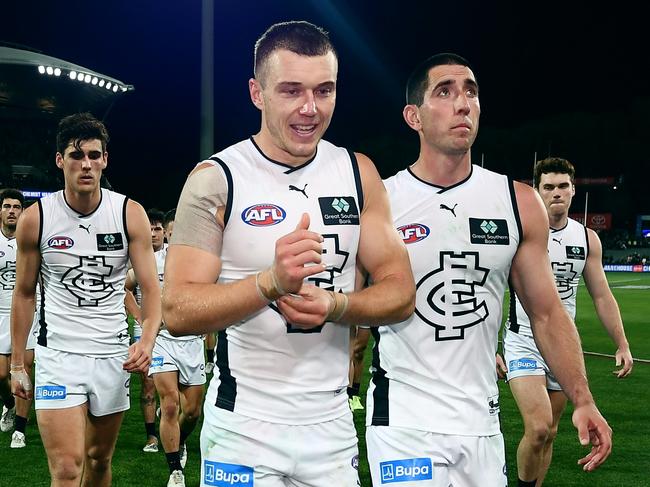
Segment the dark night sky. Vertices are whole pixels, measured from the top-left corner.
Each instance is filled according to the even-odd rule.
[[[608,204],[650,213],[650,203],[642,195],[650,166],[645,146],[650,98],[648,94],[646,41],[641,30],[641,13],[619,1],[598,9],[591,3],[569,7],[572,2],[557,3],[541,2],[535,8],[522,3],[470,2],[326,1],[215,1],[215,151],[258,131],[260,117],[248,98],[247,81],[252,73],[252,47],[256,38],[274,21],[307,19],[328,29],[341,57],[336,111],[326,139],[370,154],[385,177],[412,162],[417,155],[417,138],[402,121],[403,87],[412,67],[435,52],[454,51],[470,60],[481,87],[481,129],[472,155],[475,163],[484,155],[486,167],[523,179],[529,177],[536,150],[540,158],[550,154],[566,157],[576,164],[579,176],[624,176],[626,193],[639,195],[622,201],[600,189]],[[23,44],[135,85],[136,91],[118,101],[106,121],[112,136],[108,177],[115,188],[148,206],[174,207],[187,171],[204,155],[199,152],[200,0],[117,0],[113,1],[12,2],[0,10],[0,40]]]

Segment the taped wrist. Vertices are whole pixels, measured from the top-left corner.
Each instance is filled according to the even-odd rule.
[[[24,368],[23,364],[18,365],[16,364],[11,364],[10,371],[11,376],[12,380],[16,381],[21,384],[21,385],[26,392],[32,389],[32,385],[29,377],[27,373]]]
[[[347,309],[349,301],[347,294],[330,291],[328,292],[332,301],[330,306],[330,310],[326,319],[326,321],[339,322],[342,318]]]
[[[282,287],[277,278],[274,268],[271,267],[256,274],[256,288],[260,296],[264,299],[270,302],[277,300],[280,297],[287,294]]]

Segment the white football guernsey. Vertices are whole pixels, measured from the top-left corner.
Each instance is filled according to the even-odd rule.
[[[587,229],[580,223],[572,219],[568,219],[567,225],[561,229],[550,229],[548,244],[548,252],[557,288],[563,304],[572,318],[575,319],[576,311],[576,298],[579,282],[584,269],[589,251]],[[509,330],[529,337],[533,336],[530,321],[514,291],[511,289],[510,298],[509,317],[506,325]]]
[[[123,195],[102,188],[100,202],[96,210],[87,215],[79,214],[66,203],[63,190],[40,199],[39,206],[41,225],[39,235],[43,288],[38,339],[38,345],[57,350],[97,357],[117,356],[127,354],[129,342],[124,304],[124,287],[128,258],[128,236],[126,228],[126,207],[128,199]]]
[[[392,426],[421,430],[441,434],[483,436],[499,434],[499,397],[495,367],[495,355],[502,314],[502,303],[512,260],[521,239],[521,228],[512,181],[506,177],[473,165],[469,178],[447,188],[439,187],[421,180],[408,168],[385,181],[395,225],[407,246],[416,284],[416,311],[410,318],[396,325],[374,328],[373,373],[367,396],[367,425]]]
[[[15,285],[16,275],[16,251],[17,245],[15,237],[7,238],[0,229],[0,316],[9,316],[11,311],[12,296]]]
[[[269,267],[274,261],[275,241],[294,230],[304,212],[309,213],[311,220],[309,229],[324,235],[322,259],[331,269],[309,278],[309,282],[325,289],[346,292],[354,291],[355,270],[363,197],[356,158],[353,153],[324,141],[319,142],[315,157],[297,168],[268,159],[250,138],[212,156],[213,163],[223,171],[229,187],[221,256],[222,268],[219,282],[227,283],[250,276]],[[304,331],[286,322],[272,303],[260,311],[218,333],[214,373],[206,399],[206,420],[210,420],[210,405],[263,421],[298,425],[328,421],[349,413],[346,392],[349,364],[349,327],[329,322],[317,328]]]

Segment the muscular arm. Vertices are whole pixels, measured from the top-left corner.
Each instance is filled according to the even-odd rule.
[[[350,294],[348,308],[342,319],[347,323],[356,324],[371,324],[375,326],[402,321],[413,313],[415,304],[415,285],[406,248],[393,224],[387,193],[373,163],[365,155],[357,154],[365,201],[364,208],[361,217],[361,233],[358,252],[358,263],[370,276],[371,285],[357,292]]]
[[[591,296],[599,319],[617,347],[616,356],[616,366],[622,365],[623,368],[615,372],[619,378],[625,377],[631,372],[633,365],[633,360],[625,333],[618,305],[609,287],[602,265],[602,248],[600,240],[593,230],[588,229],[587,234],[589,241],[589,252],[583,273],[584,281]]]
[[[589,389],[578,334],[572,321],[562,304],[558,294],[552,273],[547,249],[548,239],[548,218],[540,198],[531,188],[519,183],[515,183],[516,196],[523,228],[523,237],[511,267],[511,280],[518,297],[531,321],[534,337],[540,351],[571,401],[574,405],[573,421],[578,431],[581,444],[585,445],[590,442],[594,445],[590,454],[580,460],[586,470],[592,470],[598,467],[607,457],[611,451],[611,430],[596,408],[592,395]]]
[[[226,284],[216,283],[221,271],[221,243],[223,228],[223,214],[228,192],[227,184],[221,170],[205,162],[196,168],[189,176],[177,206],[174,231],[166,258],[163,294],[163,314],[166,325],[171,333],[177,335],[205,333],[221,330],[265,307],[268,303],[257,291],[254,276]]]
[[[393,224],[387,194],[382,182],[372,162],[365,155],[357,154],[364,195],[364,207],[360,219],[361,229],[357,260],[357,265],[370,275],[371,285],[358,291],[348,294],[348,304],[345,312],[337,321],[353,325],[366,324],[373,326],[401,322],[413,313],[415,304],[415,286],[407,251]],[[318,288],[305,286],[305,292],[301,294],[303,299],[285,295],[280,301],[280,309],[290,323],[300,325],[319,325],[325,320],[332,309],[322,305],[328,301],[316,297],[324,292]]]
[[[125,284],[125,307],[129,315],[131,315],[139,324],[141,321],[141,310],[138,304],[134,295],[134,291],[137,285],[137,282],[135,278],[135,271],[131,268],[127,273]]]
[[[34,204],[24,212],[18,223],[16,235],[16,240],[18,247],[16,267],[16,281],[13,294],[10,321],[12,346],[11,365],[24,365],[24,356],[28,334],[33,322],[36,302],[35,293],[41,261],[38,238],[40,219],[38,204]],[[19,397],[27,398],[27,393],[22,386],[12,382],[12,391]]]
[[[150,225],[144,209],[136,202],[129,200],[127,204],[126,218],[129,236],[129,256],[136,279],[142,290],[141,325],[143,330],[141,339],[129,348],[129,357],[125,363],[125,370],[145,372],[148,368],[154,343],[160,327],[161,315],[160,287],[151,242]]]

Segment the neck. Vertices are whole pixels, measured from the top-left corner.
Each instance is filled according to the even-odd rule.
[[[411,167],[412,172],[421,179],[436,186],[449,187],[467,178],[471,172],[471,155],[470,151],[459,155],[451,155],[438,153],[434,154],[427,154],[422,150],[417,161]]]
[[[101,188],[99,187],[95,188],[92,192],[75,192],[66,187],[64,191],[66,201],[71,208],[83,215],[93,212],[99,204],[101,200]]]
[[[259,133],[253,136],[253,139],[265,156],[280,163],[295,167],[302,165],[314,156],[314,153],[310,154],[307,156],[296,156],[277,146],[271,138],[265,131],[260,131]]]
[[[568,222],[568,214],[564,213],[557,215],[549,215],[549,225],[551,229],[558,230],[564,228]]]
[[[14,238],[16,230],[15,226],[13,229],[7,226],[3,225],[2,224],[1,229],[1,230],[4,236],[9,239]]]

